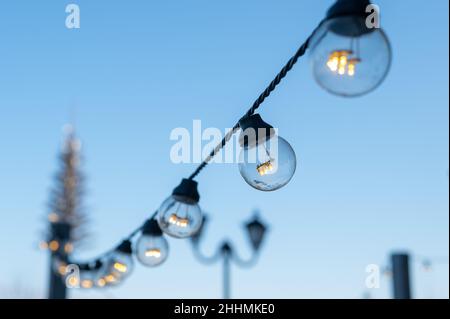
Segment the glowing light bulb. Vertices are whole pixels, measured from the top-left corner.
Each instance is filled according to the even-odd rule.
[[[48,218],[49,222],[54,223],[58,222],[59,221],[59,217],[58,214],[54,213],[50,213],[48,216]]]
[[[77,287],[79,283],[79,281],[77,277],[73,275],[74,276],[70,276],[67,280],[67,283],[72,287]]]
[[[71,243],[66,243],[64,246],[64,251],[67,253],[71,253],[73,250],[73,244]]]
[[[98,278],[103,278],[108,285],[117,283],[130,275],[134,265],[132,255],[132,245],[130,240],[126,240],[121,243],[109,257],[105,260],[103,265],[98,272]]]
[[[331,93],[342,96],[351,97],[367,94],[376,88],[383,82],[389,71],[391,63],[392,54],[389,41],[382,28],[371,28],[365,24],[367,18],[366,7],[370,2],[366,0],[358,1],[337,1],[330,9],[324,22],[313,35],[309,43],[310,60],[314,77],[317,83],[323,88]]]
[[[153,267],[157,266],[161,264],[167,259],[169,251],[169,246],[157,221],[153,217],[144,224],[142,230],[142,234],[136,243],[136,257],[142,264],[146,266]]]
[[[246,182],[251,186],[262,191],[274,191],[286,185],[291,179],[296,169],[296,158],[295,153],[287,141],[277,135],[274,128],[263,121],[259,114],[255,114],[241,120],[239,124],[242,131],[239,138],[239,142],[242,148],[239,159],[239,171]]]
[[[104,287],[106,284],[106,280],[103,278],[101,278],[96,281],[96,285],[99,287]]]
[[[67,265],[64,263],[62,264],[58,267],[58,273],[62,276],[66,275],[67,271]]]
[[[104,279],[107,284],[115,283],[117,282],[117,278],[116,276],[112,274],[109,274],[105,276]]]
[[[53,241],[50,241],[49,245],[48,245],[50,250],[54,252],[58,250],[60,245],[59,246],[59,242],[55,240],[51,240]]]
[[[115,262],[113,266],[114,268],[115,269],[121,273],[123,273],[127,272],[128,269],[126,265],[119,262]]]
[[[68,267],[67,263],[56,256],[57,257],[53,258],[52,265],[52,269],[55,274],[59,274],[61,276],[66,276],[68,268]]]
[[[94,282],[92,280],[86,279],[81,281],[81,287],[85,289],[89,289],[93,287],[94,286]]]
[[[203,219],[201,210],[198,204],[200,198],[197,189],[197,182],[189,179],[183,179],[179,186],[174,189],[172,195],[163,202],[158,210],[157,221],[161,230],[165,233],[173,237],[180,238],[186,238],[195,234],[200,228]]]

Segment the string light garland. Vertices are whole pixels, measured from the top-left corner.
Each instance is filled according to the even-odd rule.
[[[89,262],[81,263],[73,261],[61,262],[55,265],[56,272],[65,276],[68,263],[79,265],[80,274],[79,285],[84,288],[115,286],[129,276],[134,266],[133,253],[143,265],[152,267],[160,265],[167,259],[169,247],[164,234],[177,238],[188,238],[194,236],[201,229],[203,217],[199,204],[200,197],[195,179],[200,173],[222,149],[239,129],[243,130],[239,139],[242,148],[239,169],[245,181],[251,186],[262,191],[272,191],[281,188],[291,180],[296,168],[296,158],[295,153],[289,143],[277,135],[272,126],[263,121],[260,115],[255,113],[292,69],[297,62],[310,48],[313,73],[317,82],[329,92],[344,96],[358,96],[369,92],[378,86],[385,78],[390,66],[391,52],[388,39],[381,29],[368,27],[366,23],[367,16],[366,9],[371,2],[367,0],[338,0],[329,10],[326,16],[303,43],[238,122],[228,131],[223,139],[198,166],[188,178],[182,180],[172,193],[161,205],[157,212],[143,224],[130,233],[120,244]],[[57,251],[63,247],[71,247],[69,243],[61,243],[55,238],[48,243],[41,243],[42,248]],[[256,162],[249,162],[249,153],[256,150],[264,156]],[[270,143],[273,139],[278,145],[278,154],[273,155]],[[133,238],[140,235],[133,248]],[[247,132],[250,127],[256,134],[252,135]],[[51,224],[60,222],[50,219]]]

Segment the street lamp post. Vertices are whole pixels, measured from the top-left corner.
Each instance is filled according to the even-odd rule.
[[[222,259],[223,271],[223,299],[231,299],[231,264],[233,263],[239,267],[244,268],[248,268],[255,265],[267,228],[259,219],[258,215],[256,212],[254,218],[244,225],[252,248],[252,256],[247,260],[240,258],[230,241],[224,240],[219,246],[219,248],[215,254],[211,256],[207,256],[203,255],[200,249],[200,242],[204,234],[205,226],[207,222],[206,215],[204,217],[201,229],[195,236],[191,237],[191,240],[195,257],[204,264],[208,265],[213,264]]]
[[[50,279],[48,297],[50,299],[67,299],[67,289],[64,278],[59,274],[55,268],[55,264],[57,260],[59,260],[66,263],[68,259],[68,252],[65,248],[65,244],[69,241],[71,228],[71,224],[61,222],[51,224],[52,241],[58,244],[55,249],[51,249],[50,260]]]

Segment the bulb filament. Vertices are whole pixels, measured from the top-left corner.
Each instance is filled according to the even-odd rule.
[[[116,270],[122,273],[125,273],[127,270],[127,266],[124,264],[119,262],[115,262],[113,266]]]
[[[161,251],[158,249],[150,249],[146,251],[145,252],[145,256],[148,257],[160,258],[161,256]]]
[[[271,161],[271,160],[268,161],[263,163],[257,166],[257,170],[260,175],[263,176],[272,171],[273,169],[273,165]]]
[[[190,221],[186,218],[181,218],[176,215],[177,214],[172,214],[169,218],[169,223],[175,225],[179,227],[185,228],[188,226],[189,222]]]
[[[347,75],[351,77],[355,76],[356,65],[362,61],[356,57],[350,57],[355,53],[351,50],[337,50],[339,51],[334,51],[330,54],[328,59],[327,66],[331,71],[336,73],[340,75]]]

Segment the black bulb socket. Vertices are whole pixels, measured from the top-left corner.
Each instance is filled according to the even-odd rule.
[[[130,240],[124,240],[116,249],[116,251],[126,254],[132,254],[132,244]]]
[[[335,19],[329,26],[329,28],[332,32],[345,37],[358,37],[373,32],[377,28],[371,28],[366,25],[366,20],[369,13],[365,11],[371,3],[369,0],[337,0],[333,6],[327,11],[326,20],[330,20]],[[343,19],[336,19],[341,17]]]
[[[185,203],[190,204],[196,204],[199,202],[200,196],[198,190],[198,183],[195,181],[191,179],[183,179],[179,185],[173,190],[172,195],[178,200]]]
[[[145,235],[154,236],[158,236],[158,237],[163,235],[163,233],[161,229],[158,224],[157,220],[155,218],[151,218],[145,222],[142,228],[142,234]]]
[[[243,117],[239,122],[239,126],[242,130],[239,138],[239,142],[242,147],[246,148],[250,148],[263,143],[275,135],[275,129],[269,124],[265,122],[259,114],[255,114]]]

